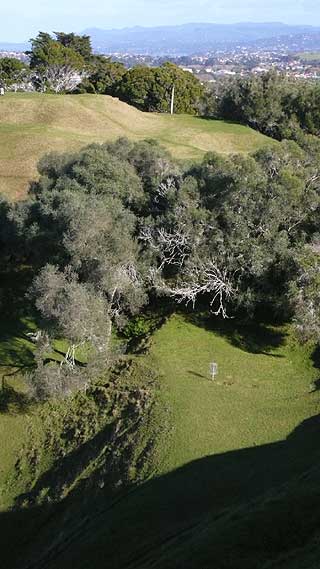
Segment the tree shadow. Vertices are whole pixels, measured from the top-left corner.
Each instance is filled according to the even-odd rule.
[[[195,569],[215,566],[221,569],[259,569],[272,559],[304,546],[318,529],[320,522],[320,496],[318,491],[320,455],[319,443],[320,417],[316,416],[301,423],[286,440],[270,444],[228,452],[195,460],[167,474],[138,485],[127,486],[123,491],[111,491],[85,479],[73,494],[59,503],[20,509],[0,514],[0,543],[3,566],[7,569],[66,569],[70,567],[98,569],[105,562],[111,569],[146,569],[152,567],[160,569]],[[49,471],[41,481],[45,486],[68,475],[71,457],[60,458],[58,471]],[[106,474],[105,483],[108,487],[108,476],[114,481],[120,474],[111,471]],[[97,450],[101,451],[104,435],[100,433],[97,440]],[[95,443],[91,441],[84,451],[90,455]]]
[[[22,414],[26,412],[30,404],[30,400],[27,394],[17,391],[12,387],[6,384],[5,384],[0,391],[0,413],[18,414]]]
[[[317,345],[313,351],[311,357],[311,359],[315,368],[320,369],[320,345]]]
[[[198,116],[194,117],[199,121],[202,121],[207,122],[208,120],[216,122],[221,122],[232,125],[246,126],[250,129],[246,123],[236,119],[232,120],[231,119],[219,118],[209,115],[200,115],[202,116]]]
[[[209,331],[214,332],[224,337],[234,346],[244,351],[254,354],[260,354],[276,358],[283,358],[284,356],[280,354],[272,353],[278,348],[285,344],[287,333],[282,329],[277,328],[263,322],[251,323],[244,323],[231,319],[225,319],[194,314],[187,314],[186,317],[192,323]]]
[[[8,321],[1,319],[0,322],[0,367],[17,368],[28,367],[34,362],[32,344],[27,335],[29,329],[27,325],[20,320]]]

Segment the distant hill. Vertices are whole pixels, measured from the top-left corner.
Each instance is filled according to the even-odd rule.
[[[17,52],[22,52],[26,50],[30,47],[28,43],[27,42],[23,43],[9,43],[3,42],[5,43],[0,42],[0,51]]]
[[[148,28],[138,27],[106,30],[95,28],[87,28],[84,33],[91,36],[93,45],[95,51],[110,53],[114,52],[139,53],[145,53],[158,55],[167,54],[184,54],[203,53],[215,49],[229,46],[269,40],[273,39],[275,44],[279,38],[287,38],[292,40],[292,36],[298,36],[303,43],[306,37],[316,34],[319,38],[320,28],[309,26],[292,26],[279,23],[254,23],[220,24],[191,23],[177,26],[164,26]]]
[[[278,48],[279,42],[292,47],[292,51],[299,51],[320,49],[320,27],[301,25],[287,25],[279,22],[263,23],[244,23],[233,24],[195,23],[180,25],[149,27],[135,27],[119,29],[102,29],[94,27],[85,29],[82,33],[91,36],[94,51],[98,53],[125,53],[159,55],[187,55],[206,52],[231,47],[250,45],[269,49]],[[0,37],[0,51],[22,52],[30,47],[28,42],[14,43],[2,42]]]

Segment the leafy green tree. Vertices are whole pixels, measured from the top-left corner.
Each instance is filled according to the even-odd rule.
[[[300,250],[297,254],[295,258],[297,265],[297,274],[295,279],[291,283],[289,290],[289,297],[292,304],[294,315],[294,323],[299,337],[301,341],[305,342],[310,340],[316,343],[320,343],[320,247],[318,238],[315,238],[313,242]]]
[[[35,81],[47,87],[54,92],[70,91],[74,90],[81,81],[85,66],[85,61],[79,53],[70,47],[66,47],[57,40],[54,40],[48,33],[40,32],[37,37],[30,40],[32,47],[31,51],[27,52],[30,59],[30,68],[36,72]]]
[[[301,81],[295,82],[280,74],[272,71],[257,76],[241,77],[230,81],[221,81],[212,87],[211,91],[206,91],[204,113],[219,118],[236,121],[246,124],[268,135],[280,140],[287,138],[300,142],[304,133],[318,135],[320,131],[320,116],[319,112],[320,90],[317,82]]]
[[[123,64],[118,62],[112,62],[111,59],[103,56],[93,56],[90,61],[89,76],[85,82],[79,88],[83,87],[88,90],[88,86],[93,91],[99,94],[113,95],[116,93],[118,86],[127,70]]]
[[[70,48],[81,56],[85,62],[90,63],[92,60],[93,55],[90,36],[84,35],[77,35],[73,33],[55,32],[54,33],[58,42],[65,47]]]
[[[224,118],[230,119],[243,122],[275,138],[279,138],[279,130],[284,118],[284,111],[282,103],[282,99],[285,82],[279,75],[273,72],[269,72],[258,76],[254,76],[247,78],[242,78],[232,83],[223,95],[220,105],[219,113]]]
[[[123,77],[121,82],[118,87],[116,93],[119,98],[137,107],[141,110],[159,112],[169,112],[171,103],[172,88],[175,87],[175,99],[174,112],[179,113],[198,114],[200,101],[204,91],[202,85],[194,76],[175,65],[170,63],[166,63],[160,67],[153,68],[138,66],[129,70]]]
[[[0,82],[4,87],[8,88],[15,84],[21,83],[25,80],[29,73],[29,69],[24,63],[17,59],[8,57],[0,58]]]
[[[35,304],[54,335],[66,339],[70,344],[65,357],[66,363],[74,368],[75,362],[75,350],[80,346],[89,342],[97,350],[105,348],[108,341],[106,332],[107,328],[107,312],[104,299],[83,283],[79,282],[76,273],[67,266],[62,273],[58,268],[51,265],[46,265],[35,278],[32,288],[32,293],[35,298]]]
[[[156,110],[152,105],[152,93],[155,89],[154,83],[155,79],[154,70],[148,67],[138,66],[131,69],[123,76],[122,80],[117,89],[116,94],[120,99],[142,110]]]
[[[39,162],[40,182],[33,185],[33,192],[38,196],[43,193],[69,189],[73,191],[82,191],[86,193],[108,197],[115,197],[121,200],[125,206],[130,208],[134,211],[139,210],[143,205],[145,198],[141,181],[133,166],[126,161],[121,160],[109,152],[109,145],[92,144],[73,156],[52,154],[45,157]]]
[[[94,366],[97,373],[108,366],[110,338],[107,333],[109,327],[106,300],[84,283],[80,283],[76,274],[71,268],[67,267],[62,271],[51,265],[46,265],[35,278],[30,293],[35,299],[35,305],[42,316],[47,330],[36,333],[36,370],[28,379],[31,386],[33,395],[38,399],[66,396],[77,390],[86,388],[91,379],[92,363],[99,360],[101,368]],[[50,361],[50,354],[54,352],[52,345],[52,339],[61,337],[69,344],[61,363]],[[87,354],[88,363],[86,367],[76,365],[77,351],[82,347],[83,352]]]

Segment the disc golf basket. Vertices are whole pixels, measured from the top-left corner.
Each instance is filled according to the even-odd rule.
[[[218,372],[218,364],[215,362],[211,362],[210,365],[210,376],[212,381],[215,380],[216,376]]]

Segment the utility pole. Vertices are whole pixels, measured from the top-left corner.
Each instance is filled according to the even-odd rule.
[[[171,115],[173,115],[174,111],[174,103],[175,91],[175,87],[174,84],[172,88],[171,101]]]

